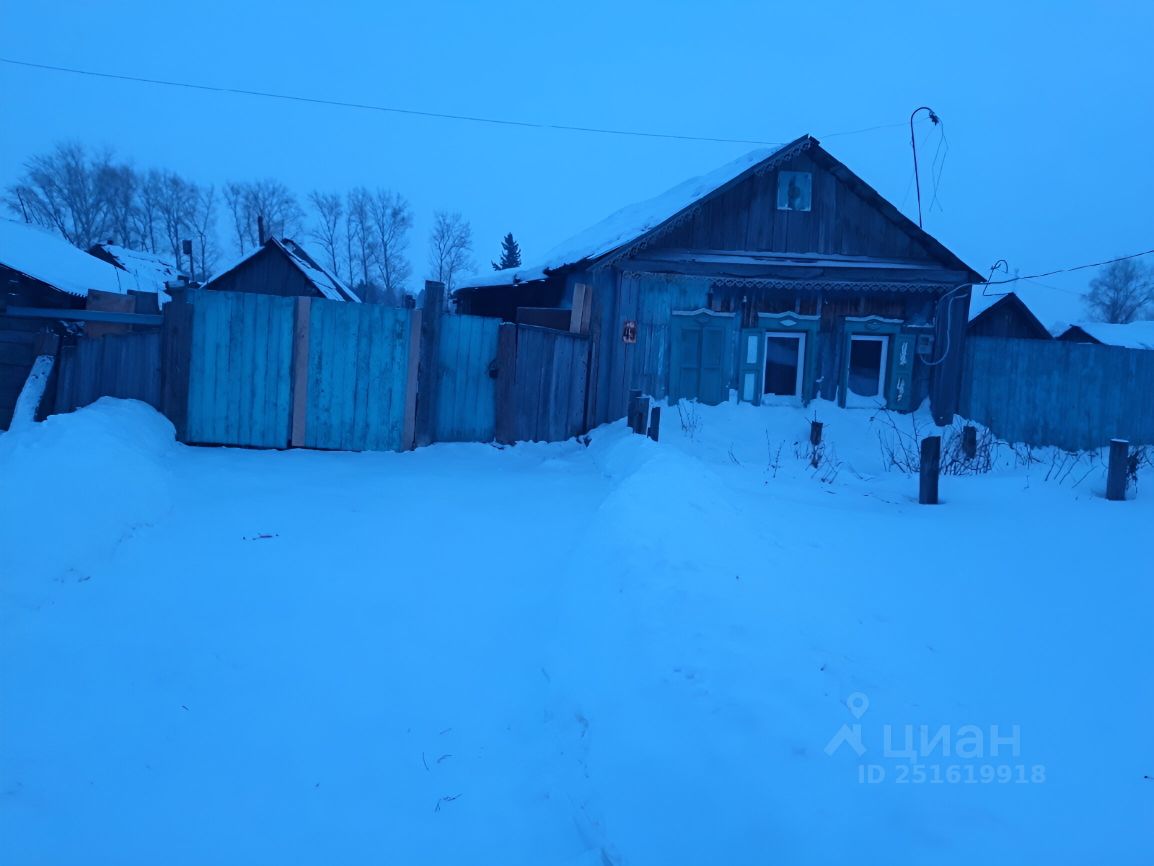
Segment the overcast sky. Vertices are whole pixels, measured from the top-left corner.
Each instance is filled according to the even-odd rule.
[[[749,2],[545,3],[221,2],[182,3],[0,0],[4,57],[126,74],[450,113],[699,136],[787,141],[807,132],[908,214],[915,215],[908,128],[902,125],[914,108],[928,104],[944,118],[948,150],[926,228],[981,273],[1000,257],[1024,275],[1154,247],[1154,65],[1154,3],[1142,2],[790,3]],[[478,263],[497,257],[501,234],[514,231],[527,261],[604,215],[730,160],[753,146],[527,129],[342,109],[87,78],[0,64],[0,183],[11,184],[27,157],[69,137],[112,147],[142,167],[169,167],[203,183],[276,176],[300,193],[362,184],[395,188],[410,199],[418,216],[410,250],[418,276],[425,276],[425,241],[434,209],[460,209],[473,225]],[[1045,323],[1081,317],[1079,293],[1093,271],[1020,286]],[[939,144],[938,132],[922,125],[923,193],[927,205],[935,190],[929,168]],[[898,125],[859,134],[838,134],[885,124]]]

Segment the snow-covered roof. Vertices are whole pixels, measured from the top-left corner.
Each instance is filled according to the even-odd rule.
[[[971,293],[968,320],[972,321],[1004,298],[1014,294],[1013,292],[996,292],[994,287],[989,287],[989,294],[984,294],[982,286],[974,286]]]
[[[135,278],[140,291],[163,292],[168,283],[179,281],[182,275],[175,264],[158,255],[109,243],[95,245],[115,264]]]
[[[547,272],[580,262],[597,258],[633,242],[690,206],[755,166],[783,150],[789,145],[777,145],[752,151],[739,158],[706,174],[686,181],[651,199],[625,207],[553,248],[535,265],[509,270],[482,272],[459,281],[461,287],[499,286],[544,279]]]
[[[133,275],[74,246],[57,234],[43,227],[0,218],[0,264],[72,296],[86,297],[91,289],[124,295],[131,290],[157,291],[140,285]]]
[[[288,238],[281,240],[271,238],[263,244],[216,273],[205,283],[206,287],[226,274],[236,269],[271,245],[281,250],[293,265],[298,268],[323,297],[332,300],[362,303],[361,298],[356,293],[316,260],[299,244]]]
[[[1126,348],[1154,350],[1154,320],[1133,322],[1126,324],[1087,322],[1072,323],[1070,327],[1079,329],[1102,344]]]

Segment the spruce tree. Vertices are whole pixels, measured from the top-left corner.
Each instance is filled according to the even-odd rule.
[[[519,245],[516,241],[511,233],[507,233],[502,240],[502,252],[499,262],[492,262],[492,266],[494,270],[504,270],[521,266],[521,258]]]

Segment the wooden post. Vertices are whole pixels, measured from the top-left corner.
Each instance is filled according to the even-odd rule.
[[[976,457],[977,449],[976,428],[971,425],[967,425],[963,428],[962,435],[962,448],[963,454],[966,459],[971,460]]]
[[[654,406],[650,412],[648,432],[648,437],[656,443],[659,439],[659,433],[661,413],[661,406]]]
[[[1106,498],[1111,501],[1121,501],[1125,500],[1129,451],[1129,440],[1112,439],[1110,443],[1106,493]]]
[[[423,311],[411,306],[406,307],[409,311],[409,339],[408,370],[406,380],[405,403],[402,450],[410,450],[414,447],[416,428],[416,411],[418,387],[418,378],[420,359]]]
[[[570,319],[569,332],[575,334],[583,334],[588,332],[588,317],[585,312],[590,300],[588,284],[578,282],[574,287],[574,293]]]
[[[305,447],[307,432],[307,415],[311,305],[311,297],[297,297],[295,307],[292,358],[292,401],[290,445],[295,448]]]
[[[444,309],[444,284],[437,281],[426,281],[422,314],[421,341],[415,425],[415,446],[431,445],[435,413],[435,400],[437,381],[437,365],[440,325]]]
[[[929,436],[922,440],[921,449],[919,499],[919,504],[938,504],[938,485],[940,468],[941,436]]]
[[[824,423],[815,420],[811,422],[810,441],[812,446],[817,447],[821,442]]]
[[[495,439],[499,444],[514,444],[518,438],[516,391],[517,339],[519,326],[513,323],[503,323],[499,326],[496,365],[495,400]]]
[[[649,411],[649,398],[642,396],[641,389],[634,389],[629,392],[629,398],[627,412],[627,423],[634,433],[642,435],[646,434],[647,418]]]

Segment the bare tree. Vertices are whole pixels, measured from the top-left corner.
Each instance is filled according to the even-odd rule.
[[[1130,258],[1104,265],[1091,281],[1089,290],[1083,297],[1090,316],[1099,321],[1126,324],[1141,318],[1154,308],[1154,274],[1149,267]]]
[[[348,192],[346,211],[346,227],[349,281],[364,294],[368,294],[372,289],[371,272],[377,259],[377,252],[372,222],[372,195],[365,187],[356,187]]]
[[[304,213],[294,194],[281,182],[271,179],[255,182],[231,182],[225,186],[225,201],[231,215],[238,249],[242,256],[249,247],[257,247],[269,237],[289,237],[299,234],[303,225]],[[263,226],[265,237],[259,236]]]
[[[429,240],[429,265],[431,278],[439,281],[445,284],[447,293],[452,291],[454,277],[471,268],[472,264],[471,253],[472,249],[471,228],[469,224],[459,212],[438,211],[435,215],[434,224]]]
[[[375,234],[375,244],[380,278],[381,302],[399,305],[405,293],[405,286],[411,275],[411,266],[405,253],[408,245],[408,233],[412,225],[412,215],[408,202],[399,194],[386,189],[378,189],[369,202],[369,212]]]
[[[139,244],[136,215],[138,204],[139,179],[132,167],[126,164],[114,164],[110,162],[97,166],[95,181],[98,196],[104,203],[106,237],[102,240],[112,240],[126,247],[133,248]]]
[[[136,241],[142,250],[156,253],[162,248],[159,239],[162,235],[160,209],[164,183],[162,171],[152,169],[139,178],[134,216]]]
[[[217,233],[216,228],[218,211],[216,189],[212,184],[206,187],[196,187],[190,215],[190,226],[195,245],[194,254],[199,250],[199,255],[193,264],[191,277],[202,282],[208,279],[217,264]]]
[[[342,199],[338,193],[325,193],[315,190],[309,194],[309,201],[313,208],[316,218],[314,226],[310,233],[324,251],[327,258],[326,264],[337,277],[341,277],[340,257],[341,237],[341,227],[344,210]]]
[[[6,199],[7,207],[27,221],[54,228],[75,245],[84,248],[108,238],[109,212],[101,182],[104,173],[112,164],[111,151],[90,154],[80,142],[66,142],[57,145],[51,152],[30,158],[19,181],[8,189]]]
[[[163,252],[171,255],[173,262],[180,264],[182,252],[182,241],[190,235],[198,192],[196,186],[182,178],[174,172],[166,171],[160,173],[159,182],[159,196],[157,206],[164,247]]]

